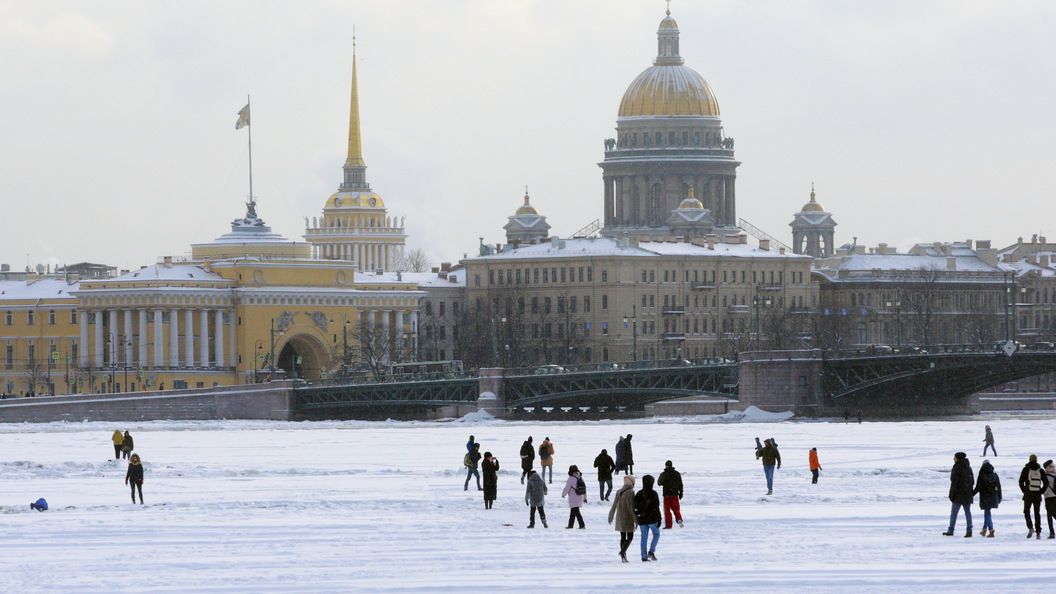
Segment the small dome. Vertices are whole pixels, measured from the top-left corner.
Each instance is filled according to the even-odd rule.
[[[515,214],[518,215],[539,215],[538,211],[535,207],[530,204],[529,200],[529,196],[526,190],[524,197],[524,204],[518,208]]]
[[[668,12],[666,17],[662,20],[659,26],[659,29],[678,29],[677,22],[670,16],[670,12]]]
[[[812,188],[810,196],[810,201],[802,207],[801,212],[826,212],[824,208],[820,203],[816,202],[816,197],[814,189],[812,183]]]
[[[683,200],[680,204],[678,208],[681,209],[703,209],[704,207],[702,203],[694,198],[690,197]]]

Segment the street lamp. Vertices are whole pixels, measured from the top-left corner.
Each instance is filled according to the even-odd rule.
[[[900,320],[901,302],[897,299],[893,301],[887,301],[886,305],[888,309],[894,308],[896,317],[897,346],[901,347],[902,338],[902,334]]]
[[[632,307],[632,315],[629,319],[626,315],[623,318],[623,322],[624,328],[626,328],[629,320],[632,322],[632,338],[633,358],[634,362],[638,360],[637,353],[637,331],[636,308],[636,303]]]

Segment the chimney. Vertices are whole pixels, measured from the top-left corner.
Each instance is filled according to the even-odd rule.
[[[438,267],[432,267],[431,270],[432,273],[436,274],[440,272],[440,268]]]
[[[1037,259],[1036,254],[1032,253],[1027,256],[1027,261],[1029,264],[1036,265],[1037,263]]]
[[[957,258],[953,257],[946,257],[947,270],[953,271],[957,270]]]
[[[714,250],[715,246],[719,239],[718,235],[714,234],[709,234],[705,236],[706,243],[709,250]]]
[[[170,256],[165,256],[163,260],[163,263],[164,267],[168,268],[172,268],[172,257]]]
[[[770,251],[770,239],[759,239],[759,249],[763,251]]]
[[[451,270],[451,263],[449,262],[442,262],[441,265],[441,270],[446,272],[450,272]]]
[[[444,279],[448,278],[448,271],[446,270],[441,270],[438,274],[438,278]]]
[[[727,234],[725,237],[724,243],[733,244],[738,244],[740,240],[739,235],[735,234]]]
[[[991,240],[979,240],[976,245],[976,249],[980,250],[987,249],[991,248]]]
[[[1045,268],[1050,268],[1050,254],[1043,254],[1038,256],[1039,260],[1038,265]]]

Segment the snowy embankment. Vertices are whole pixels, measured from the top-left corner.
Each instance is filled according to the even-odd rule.
[[[758,410],[712,418],[533,423],[468,417],[455,422],[160,422],[120,425],[132,432],[146,467],[145,506],[132,505],[123,482],[126,464],[113,461],[109,436],[118,426],[110,423],[1,425],[0,500],[0,585],[4,591],[62,590],[369,591],[605,591],[622,587],[687,591],[710,587],[726,591],[784,590],[889,592],[963,590],[982,581],[998,591],[1037,582],[1038,571],[1056,552],[1056,541],[1026,541],[1016,480],[1027,454],[1056,457],[1036,447],[1056,426],[1052,419],[880,423],[784,422]],[[608,503],[599,502],[592,460],[628,432],[634,435],[635,474],[658,474],[667,458],[683,473],[685,528],[661,531],[656,563],[618,563],[618,535],[606,522]],[[995,515],[996,539],[964,538],[962,517],[953,538],[941,536],[948,519],[948,473],[954,451],[965,450],[977,470],[984,422],[992,425],[1001,456],[990,456],[1002,479],[1007,498]],[[527,435],[555,441],[555,478],[546,502],[550,528],[528,530],[517,452]],[[463,492],[462,454],[469,433],[500,459],[499,500],[486,512],[473,484]],[[568,511],[559,492],[569,463],[588,471],[587,530],[563,530]],[[776,437],[784,459],[769,498],[754,450],[754,437]],[[808,448],[818,447],[823,469],[820,483],[812,486],[806,465]],[[30,512],[28,503],[42,496],[49,500],[49,512]],[[975,508],[977,532],[983,515]]]

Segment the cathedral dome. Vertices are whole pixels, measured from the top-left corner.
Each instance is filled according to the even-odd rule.
[[[802,207],[801,212],[826,212],[824,208],[821,204],[816,201],[816,196],[812,186],[812,190],[810,196],[810,201]]]
[[[530,203],[530,199],[526,189],[524,197],[524,203],[519,207],[515,213],[515,216],[524,215],[539,215],[539,211],[532,205]]]
[[[704,207],[702,203],[694,198],[690,197],[683,200],[679,205],[678,209],[703,209]]]
[[[621,101],[618,113],[619,117],[660,116],[719,116],[720,112],[715,94],[700,74],[684,65],[684,60],[679,54],[679,32],[675,20],[668,13],[658,27],[658,53],[652,67],[645,70],[629,85]]]

